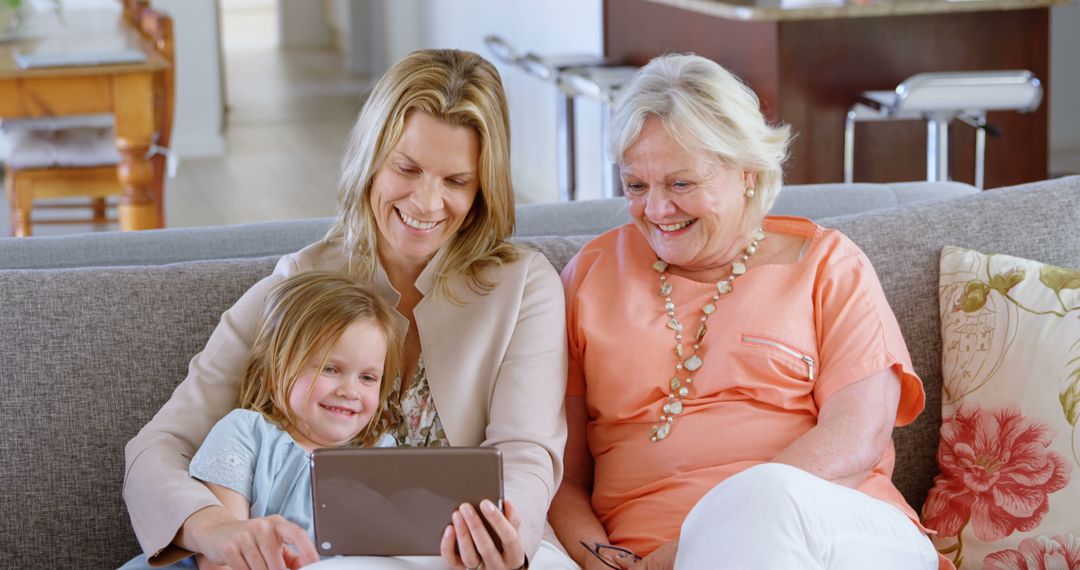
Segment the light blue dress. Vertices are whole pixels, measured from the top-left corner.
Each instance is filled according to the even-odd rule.
[[[237,409],[230,412],[215,425],[190,462],[189,471],[194,478],[228,488],[246,497],[250,504],[250,517],[255,518],[277,514],[305,529],[314,540],[310,470],[310,453],[294,441],[289,434],[256,411]],[[141,555],[123,566],[121,570],[149,569],[145,555]],[[385,435],[376,443],[376,447],[393,447],[395,443],[393,436]],[[169,567],[174,568],[196,568],[194,556]]]

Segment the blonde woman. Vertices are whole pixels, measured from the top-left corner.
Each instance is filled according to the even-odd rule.
[[[214,495],[187,475],[188,459],[213,425],[235,405],[245,356],[253,343],[266,293],[285,278],[306,270],[340,270],[370,281],[406,329],[402,374],[394,380],[388,400],[389,431],[402,446],[494,446],[503,452],[505,495],[513,507],[505,513],[462,506],[442,537],[442,558],[431,563],[458,568],[511,569],[530,564],[560,566],[558,550],[542,540],[548,506],[560,480],[566,429],[563,410],[566,362],[565,340],[551,331],[564,330],[564,301],[558,276],[542,254],[517,249],[505,241],[514,230],[513,197],[509,173],[509,127],[505,97],[497,70],[477,54],[453,50],[419,50],[402,59],[379,80],[355,123],[343,160],[337,220],[325,240],[282,258],[273,274],[254,286],[225,314],[204,350],[192,360],[188,376],[151,422],[127,445],[124,495],[138,539],[153,561],[167,562],[194,552],[237,569],[286,568],[281,543],[293,544],[302,565],[318,560],[309,537],[287,521],[243,521],[231,516]],[[488,519],[503,547],[497,550],[480,517]]]

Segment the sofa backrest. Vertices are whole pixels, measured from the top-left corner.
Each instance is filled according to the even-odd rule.
[[[0,503],[0,551],[5,552],[5,567],[115,567],[139,551],[121,497],[124,444],[148,421],[186,374],[188,360],[203,346],[221,315],[250,285],[273,269],[274,257],[137,267],[0,271],[0,408]],[[937,303],[937,264],[941,246],[948,244],[1027,257],[1066,266],[1080,264],[1080,176],[895,210],[822,220],[823,224],[841,229],[864,249],[876,268],[908,342],[917,372],[922,376],[928,393],[927,410],[914,425],[895,431],[898,462],[895,480],[909,501],[920,506],[936,470],[933,460],[940,421],[940,355]],[[521,238],[521,243],[543,251],[560,269],[590,236]]]
[[[320,218],[201,228],[175,228],[137,232],[111,232],[26,239],[0,238],[0,269],[39,269],[73,267],[163,264],[197,260],[258,257],[290,253],[321,239],[330,227],[330,218]],[[977,192],[974,187],[962,183],[944,182],[935,183],[918,182],[912,183],[843,185],[839,184],[797,185],[785,187],[778,197],[773,209],[775,214],[804,216],[813,219],[885,208],[919,202],[952,198]],[[517,237],[597,234],[626,222],[629,218],[624,199],[617,198],[556,204],[529,204],[517,206]]]

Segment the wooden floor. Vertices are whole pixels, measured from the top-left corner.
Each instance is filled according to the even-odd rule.
[[[218,225],[270,220],[330,216],[334,211],[338,167],[345,140],[371,82],[366,77],[351,77],[342,71],[341,56],[330,50],[279,50],[274,41],[276,22],[272,11],[241,10],[223,12],[226,77],[229,106],[225,135],[227,152],[221,157],[181,159],[175,178],[166,181],[166,227]],[[33,235],[53,235],[117,229],[113,226],[86,225],[35,225]],[[0,215],[0,237],[9,235],[7,205],[3,200]],[[72,212],[46,211],[40,217],[71,217]]]

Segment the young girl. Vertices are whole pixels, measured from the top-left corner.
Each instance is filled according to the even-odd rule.
[[[384,433],[383,411],[391,382],[382,382],[383,377],[393,378],[400,366],[401,328],[394,320],[392,311],[374,291],[348,277],[330,272],[304,272],[282,282],[267,297],[261,326],[252,349],[241,385],[238,406],[215,425],[189,464],[190,475],[206,484],[233,516],[242,519],[278,515],[313,533],[309,456],[315,448],[349,446],[394,446],[394,438]],[[142,555],[123,568],[141,568],[147,564]],[[205,560],[199,560],[200,569],[217,568]],[[176,566],[191,567],[191,558]]]

